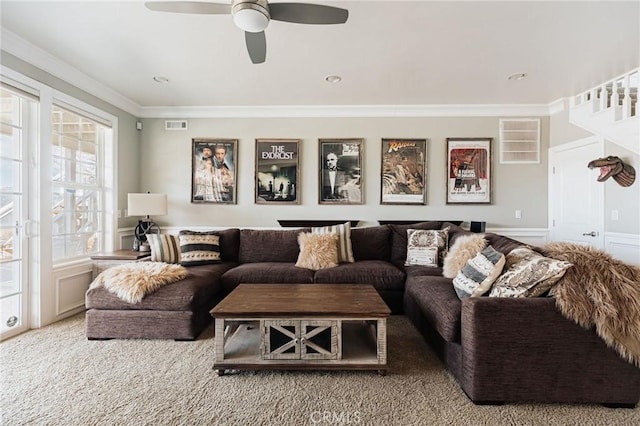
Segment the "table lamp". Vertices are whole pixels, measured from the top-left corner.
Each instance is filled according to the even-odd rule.
[[[167,198],[166,194],[150,193],[128,193],[128,216],[146,216],[146,220],[139,220],[138,224],[135,229],[134,250],[149,251],[149,246],[147,242],[147,235],[153,233],[160,233],[160,229],[158,225],[151,220],[151,216],[163,215],[167,215]]]

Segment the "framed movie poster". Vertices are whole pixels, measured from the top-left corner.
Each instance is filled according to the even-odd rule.
[[[192,190],[191,203],[198,203],[236,204],[237,164],[236,166],[238,139],[197,139],[193,138],[192,143]]]
[[[382,139],[381,174],[381,204],[426,204],[426,175],[427,139]]]
[[[319,139],[319,204],[363,204],[362,180],[363,152],[363,139]]]
[[[447,204],[490,204],[492,188],[491,165],[491,138],[447,138]]]
[[[255,202],[257,204],[300,204],[300,198],[298,190],[299,186],[299,177],[300,139],[256,139]]]

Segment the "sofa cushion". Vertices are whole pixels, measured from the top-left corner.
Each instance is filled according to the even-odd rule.
[[[241,283],[289,283],[310,284],[314,282],[314,271],[309,269],[299,268],[292,262],[287,263],[283,262],[256,262],[242,264],[226,272],[222,276],[222,283],[223,291],[227,294]]]
[[[338,235],[337,250],[339,263],[345,263],[343,262],[354,263],[354,258],[352,249],[350,221],[343,224],[326,226],[322,227],[312,227],[310,231],[314,234],[323,234],[334,233]]]
[[[333,233],[319,235],[308,233],[300,233],[298,236],[300,251],[296,265],[294,266],[313,270],[317,270],[334,267],[338,266],[338,252],[337,248],[338,236]]]
[[[388,225],[391,233],[391,248],[390,259],[393,264],[403,269],[406,260],[407,248],[407,229],[417,229],[438,230],[442,228],[442,221],[430,221],[428,222],[424,222],[407,225],[395,225],[397,224]]]
[[[407,278],[405,289],[405,298],[412,298],[421,310],[426,320],[433,326],[443,339],[450,342],[460,342],[461,328],[461,301],[456,294],[453,287],[451,279],[443,277],[411,276]]]
[[[181,264],[184,266],[193,266],[220,263],[221,259],[219,242],[220,238],[218,235],[211,232],[197,232],[182,230],[179,234],[181,255]]]
[[[210,304],[215,297],[221,292],[221,286],[220,279],[223,272],[233,267],[235,263],[220,263],[222,264],[187,267],[189,274],[185,279],[163,286],[153,293],[147,295],[139,303],[133,304],[127,303],[103,287],[92,288],[87,291],[85,297],[86,309],[120,310],[146,310],[169,311],[192,311],[195,307]]]
[[[541,255],[526,247],[522,247],[513,250],[506,256],[508,265],[508,269],[496,280],[490,292],[489,296],[494,297],[535,297],[541,295],[547,291],[563,277],[567,269],[573,265],[569,262],[548,258]]]
[[[446,256],[443,262],[442,275],[448,278],[455,278],[458,273],[466,264],[468,260],[472,258],[483,249],[487,246],[487,241],[484,237],[484,234],[461,235],[457,238],[454,243],[450,246]]]
[[[495,249],[506,255],[516,248],[525,247],[527,245],[523,243],[505,236],[493,233],[488,233],[484,235],[487,240],[489,245],[490,245]]]
[[[431,276],[442,277],[442,267],[435,267],[415,265],[413,266],[409,266],[404,268],[407,276]]]
[[[284,262],[293,264],[297,261],[299,250],[297,238],[299,233],[304,232],[309,232],[309,228],[303,228],[292,230],[262,230],[240,229],[240,242],[239,263],[249,263],[276,262]]]
[[[391,252],[390,242],[391,238],[391,232],[388,226],[372,226],[374,227],[351,228],[351,238],[353,255],[355,261],[368,260],[380,260],[389,261]]]
[[[448,241],[448,228],[441,230],[431,230],[407,229],[407,257],[405,262],[405,266],[419,265],[423,266],[438,267],[440,260],[446,254]]]
[[[181,259],[181,253],[179,240],[178,236],[167,234],[150,234],[146,236],[149,243],[151,251],[151,262],[161,262],[173,264],[180,263]]]
[[[320,270],[315,273],[315,283],[339,283],[362,284],[371,284],[378,290],[402,290],[404,287],[405,276],[404,272],[388,262],[377,260],[369,260],[350,263],[341,264],[334,268]]]
[[[228,229],[213,231],[206,231],[207,234],[220,236],[219,237],[220,256],[223,261],[234,262],[238,262],[239,248],[239,242],[240,230],[236,228],[230,228]],[[180,232],[193,233],[197,231],[184,230]]]
[[[476,297],[481,296],[490,290],[491,286],[501,273],[505,263],[505,256],[501,253],[495,250],[491,245],[482,250],[475,256],[467,261],[466,265],[462,268],[453,280],[453,284],[456,292],[459,298]]]

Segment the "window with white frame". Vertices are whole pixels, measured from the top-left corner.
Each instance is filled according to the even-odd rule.
[[[84,257],[103,249],[105,237],[105,145],[111,134],[110,127],[70,109],[54,104],[52,108],[52,161],[51,165],[52,175],[52,250],[54,262]]]

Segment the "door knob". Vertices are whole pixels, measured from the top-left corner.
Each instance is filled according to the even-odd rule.
[[[597,236],[597,233],[595,231],[591,231],[593,232],[585,233],[581,234],[584,236],[588,236],[595,237]]]

